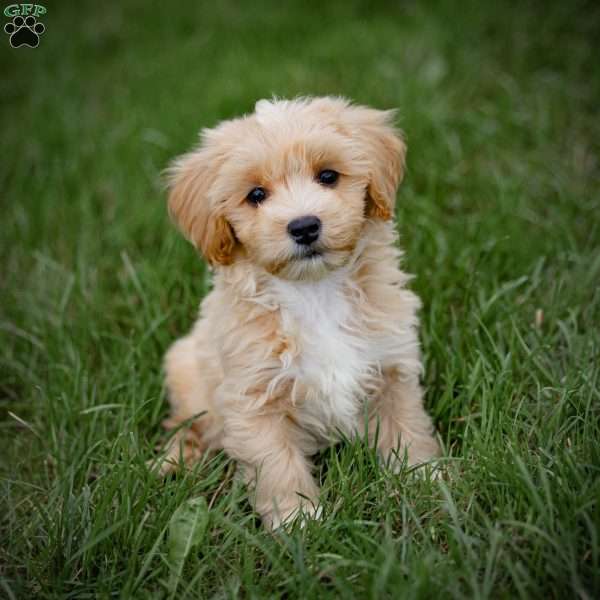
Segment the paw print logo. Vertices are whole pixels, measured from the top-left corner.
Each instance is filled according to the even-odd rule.
[[[21,16],[16,16],[8,23],[4,26],[4,30],[10,37],[10,43],[13,48],[17,48],[24,45],[33,48],[37,47],[39,43],[39,36],[43,34],[46,27],[33,16],[30,15],[25,18]]]

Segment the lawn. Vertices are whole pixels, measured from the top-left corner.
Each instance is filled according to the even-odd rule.
[[[15,598],[354,598],[594,598],[600,594],[600,11],[596,2],[290,2],[217,1],[181,4],[133,2],[48,3],[39,47],[11,49],[3,32],[0,47],[1,160],[0,337],[0,597]],[[397,217],[412,287],[420,294],[427,402],[445,447],[447,478],[439,481],[385,473],[364,443],[348,443],[324,452],[318,459],[324,519],[274,536],[263,531],[227,458],[220,455],[170,479],[159,480],[145,467],[162,435],[160,422],[167,412],[160,362],[169,343],[187,330],[210,283],[209,271],[168,220],[160,173],[171,159],[194,143],[198,129],[252,109],[256,99],[273,95],[340,94],[380,108],[397,107],[409,146],[407,178],[398,195]],[[173,559],[178,530],[173,516],[177,508],[200,518],[187,554]]]

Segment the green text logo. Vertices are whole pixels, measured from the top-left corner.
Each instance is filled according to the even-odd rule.
[[[4,30],[9,36],[10,45],[14,48],[25,46],[35,49],[39,44],[40,36],[45,32],[45,26],[37,19],[42,15],[46,14],[47,11],[44,5],[23,3],[21,4],[11,4],[4,9],[4,15],[12,20],[4,25]]]

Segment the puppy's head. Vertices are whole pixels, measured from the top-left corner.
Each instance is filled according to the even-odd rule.
[[[370,219],[392,219],[396,192],[404,172],[405,145],[392,123],[395,113],[352,105],[344,99],[327,97],[288,101],[259,101],[252,115],[224,122],[212,129],[203,130],[199,147],[175,161],[169,171],[170,188],[169,205],[170,213],[188,239],[215,265],[228,265],[243,256],[272,274],[288,279],[318,279],[346,263],[360,239],[365,222]]]

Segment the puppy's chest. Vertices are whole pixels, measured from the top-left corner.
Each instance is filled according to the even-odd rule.
[[[376,341],[369,334],[343,285],[339,282],[327,280],[322,282],[283,284],[278,290],[282,333],[289,342],[289,350],[282,355],[282,369],[294,380],[293,397],[297,420],[304,426],[326,437],[338,429],[348,433],[355,429],[361,410],[361,401],[367,393],[367,389],[378,372],[379,359]]]

